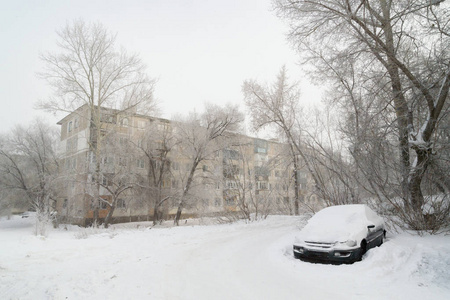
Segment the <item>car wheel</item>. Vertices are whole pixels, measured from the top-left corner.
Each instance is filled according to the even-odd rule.
[[[360,253],[358,259],[360,261],[361,261],[363,256],[367,251],[367,244],[365,240],[364,239],[361,243],[360,248]]]
[[[386,230],[384,230],[380,240],[380,242],[378,246],[381,246],[384,242],[385,237],[386,239]]]

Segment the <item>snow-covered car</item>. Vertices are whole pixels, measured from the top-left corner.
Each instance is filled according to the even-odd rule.
[[[293,252],[295,257],[305,261],[335,263],[351,263],[361,260],[363,255],[370,249],[382,244],[386,234],[383,219],[379,216],[367,206],[362,204],[354,205],[341,205],[328,207],[323,209],[314,215],[296,238],[293,247]]]

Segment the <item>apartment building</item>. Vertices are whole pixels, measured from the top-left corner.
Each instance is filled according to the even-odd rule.
[[[111,208],[109,204],[116,200],[112,222],[151,220],[156,212],[166,220],[175,215],[180,197],[186,182],[187,175],[192,167],[192,162],[188,154],[184,152],[183,141],[177,140],[177,127],[183,125],[169,120],[141,115],[136,113],[96,107],[94,110],[85,105],[71,113],[57,123],[61,128],[61,141],[59,151],[62,166],[60,195],[56,207],[61,221],[82,225],[86,225],[92,222],[96,213],[100,220],[104,219]],[[266,213],[292,213],[294,196],[293,173],[286,145],[272,140],[258,139],[238,134],[232,134],[227,141],[211,151],[207,158],[200,163],[195,172],[194,182],[191,186],[187,203],[183,211],[183,217],[220,215],[226,213],[239,213],[244,211]],[[299,171],[301,186],[300,194],[303,199],[311,199],[312,184],[307,172]]]

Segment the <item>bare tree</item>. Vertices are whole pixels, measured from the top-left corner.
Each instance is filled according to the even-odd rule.
[[[285,140],[289,146],[293,164],[294,171],[295,207],[296,214],[298,214],[299,200],[299,181],[297,175],[300,169],[299,156],[308,170],[313,177],[319,192],[323,198],[326,194],[324,188],[319,178],[312,165],[306,157],[306,150],[300,143],[300,136],[299,120],[301,112],[298,102],[300,95],[298,84],[289,84],[286,70],[283,66],[273,85],[269,87],[263,86],[252,80],[245,81],[243,85],[243,92],[245,96],[246,105],[250,109],[253,125],[256,130],[269,126],[274,126]]]
[[[239,214],[245,219],[252,222],[251,214],[255,211],[254,205],[256,202],[256,197],[255,193],[256,189],[256,185],[254,173],[251,162],[253,158],[253,143],[248,141],[245,137],[241,139],[238,135],[233,140],[233,144],[223,150],[223,174],[220,175],[223,179],[223,196],[227,205],[233,207],[237,205]]]
[[[58,137],[56,133],[56,129],[49,126],[40,120],[36,120],[27,128],[17,126],[8,137],[3,140],[0,149],[0,171],[2,174],[0,184],[0,188],[11,196],[18,196],[28,199],[29,207],[33,208],[37,213],[36,226],[36,235],[45,235],[47,223],[50,221],[53,210],[53,201],[55,201],[57,194],[57,190],[58,158],[55,151],[56,141]]]
[[[60,53],[48,53],[40,56],[46,67],[45,71],[39,74],[54,90],[54,97],[40,103],[38,107],[50,112],[79,113],[79,118],[86,118],[90,125],[90,137],[88,141],[90,151],[96,160],[93,179],[97,180],[97,188],[94,197],[99,199],[100,182],[98,180],[102,177],[101,167],[99,158],[104,154],[102,149],[103,141],[116,125],[118,116],[135,113],[147,113],[153,109],[155,104],[153,97],[154,80],[149,79],[145,72],[145,66],[137,55],[128,55],[124,49],[117,51],[115,43],[115,35],[111,34],[100,24],[87,24],[80,20],[68,25],[58,33],[57,45],[60,49]],[[95,206],[94,219],[98,218],[98,206]]]
[[[273,155],[270,158],[267,154],[268,145],[265,149],[266,153],[254,152],[259,150],[260,143],[264,141],[267,146],[267,141],[256,139],[252,139],[245,136],[236,136],[232,144],[223,150],[223,165],[224,195],[225,201],[238,207],[238,216],[249,221],[257,220],[262,218],[266,218],[269,213],[277,212],[278,213],[293,213],[295,208],[291,207],[292,186],[293,178],[292,163],[290,163],[291,155],[284,155],[285,145],[273,142],[271,145]],[[275,177],[271,179],[271,174]]]
[[[189,169],[183,184],[181,195],[179,199],[177,212],[174,222],[178,226],[183,209],[186,204],[197,170],[201,162],[205,161],[214,156],[216,152],[224,147],[223,140],[231,136],[233,130],[237,130],[239,125],[243,121],[243,117],[236,106],[229,105],[225,107],[210,104],[205,106],[205,111],[200,115],[196,113],[192,113],[185,119],[179,122],[175,130],[175,134],[180,143],[180,153],[189,163]]]
[[[116,132],[109,134],[102,147],[104,155],[100,158],[101,164],[102,178],[93,181],[95,185],[97,181],[102,189],[102,195],[98,202],[100,206],[106,207],[107,213],[104,222],[104,226],[108,227],[113,218],[114,212],[118,205],[123,207],[125,205],[123,197],[132,195],[141,192],[137,187],[140,183],[140,174],[138,174],[136,164],[139,164],[139,155],[135,146],[131,141],[130,137]]]
[[[408,1],[375,0],[347,1],[302,1],[281,0],[275,2],[279,15],[289,21],[292,29],[290,39],[307,58],[320,66],[320,62],[326,62],[327,68],[319,68],[319,76],[326,76],[324,71],[337,70],[329,66],[339,67],[352,60],[354,75],[374,79],[359,83],[372,93],[378,93],[372,84],[374,80],[383,87],[376,96],[384,101],[386,115],[394,116],[396,124],[395,133],[397,140],[398,170],[401,190],[399,194],[408,216],[416,216],[405,220],[410,227],[416,229],[427,229],[428,225],[422,210],[424,203],[422,188],[422,181],[432,160],[435,151],[434,142],[445,105],[450,87],[449,46],[450,46],[449,23],[450,10],[444,1],[430,1],[426,0]],[[337,77],[343,86],[342,77]]]
[[[138,143],[137,147],[145,157],[148,167],[147,178],[145,188],[148,192],[147,195],[148,203],[153,205],[153,224],[157,224],[158,221],[162,220],[163,216],[162,205],[174,196],[168,187],[171,186],[173,177],[171,173],[171,169],[178,170],[178,166],[173,165],[170,157],[172,150],[178,143],[173,133],[172,125],[166,120],[153,120],[145,130]]]

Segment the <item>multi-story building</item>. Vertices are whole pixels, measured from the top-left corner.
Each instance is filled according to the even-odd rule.
[[[104,108],[92,111],[86,104],[70,114],[57,123],[61,126],[61,140],[59,152],[64,169],[61,174],[62,186],[57,206],[58,214],[63,221],[83,225],[89,224],[97,213],[100,220],[106,217],[110,208],[109,203],[116,199],[112,222],[151,220],[157,208],[159,214],[168,219],[176,213],[179,198],[192,162],[183,150],[182,141],[177,140],[176,129],[180,124],[164,119]],[[294,192],[292,166],[284,144],[275,141],[259,139],[233,133],[232,143],[224,144],[198,165],[194,182],[189,192],[189,200],[183,211],[183,216],[219,215],[225,212],[243,212],[260,213],[277,212],[292,213]],[[300,172],[301,195],[309,194],[311,184],[306,173]]]

